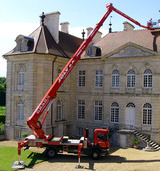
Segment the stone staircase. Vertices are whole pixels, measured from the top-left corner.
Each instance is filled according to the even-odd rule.
[[[140,132],[136,130],[134,131],[134,135],[142,140],[148,144],[146,145],[148,145],[154,149],[154,150],[159,151],[160,149],[160,145],[157,143],[151,140],[150,139],[150,138],[144,135]]]

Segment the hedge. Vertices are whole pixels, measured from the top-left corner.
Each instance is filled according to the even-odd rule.
[[[0,135],[4,135],[5,133],[5,125],[1,123],[0,124]]]
[[[3,114],[0,114],[0,123],[6,124],[5,123],[5,116],[7,115]]]

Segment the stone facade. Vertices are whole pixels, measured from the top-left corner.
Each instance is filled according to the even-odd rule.
[[[54,101],[50,111],[43,126],[44,131],[48,134],[53,134],[57,136],[66,135],[73,137],[78,137],[82,135],[84,127],[88,127],[90,131],[90,138],[93,138],[93,131],[95,128],[126,129],[137,129],[151,136],[151,139],[160,143],[160,83],[160,53],[140,44],[129,41],[109,50],[105,49],[105,39],[107,42],[107,36],[97,43],[91,44],[75,67],[57,92],[57,97]],[[48,53],[43,53],[14,53],[6,54],[5,57],[7,60],[7,75],[6,126],[6,135],[8,139],[19,139],[24,131],[32,134],[26,123],[27,119],[32,113],[59,74],[69,60],[68,58],[53,54]],[[23,83],[19,84],[19,77],[23,78]],[[109,33],[108,36],[114,38],[114,33]],[[25,116],[20,116],[22,112],[18,110],[23,110]],[[97,49],[103,51],[97,54]],[[128,35],[128,31],[124,31],[124,34]],[[132,29],[131,32],[138,33]],[[92,52],[92,45],[94,49]]]

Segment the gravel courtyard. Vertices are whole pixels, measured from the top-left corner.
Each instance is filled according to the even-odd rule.
[[[66,154],[68,153],[62,154],[58,154],[56,158],[45,161],[41,163],[35,165],[31,168],[26,168],[23,170],[28,170],[33,171],[31,170],[38,171],[51,171],[56,170],[54,171],[59,171],[86,170],[107,171],[159,171],[160,169],[160,151],[156,152],[149,152],[137,149],[131,148],[124,149],[113,147],[115,148],[111,148],[109,157],[102,157],[100,160],[96,161],[84,156],[81,157],[81,165],[85,167],[82,169],[75,169],[75,167],[78,163],[78,159],[76,155]],[[17,142],[13,141],[0,141],[0,146],[17,146]],[[38,150],[37,148],[31,148],[31,150],[35,149],[35,151],[39,151],[43,149]]]

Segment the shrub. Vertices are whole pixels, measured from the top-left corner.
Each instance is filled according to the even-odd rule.
[[[3,114],[0,114],[0,122],[4,124],[5,124],[5,116],[7,115]]]
[[[133,138],[132,141],[134,145],[138,145],[139,143],[139,141],[135,138]]]
[[[2,123],[0,123],[0,135],[4,135],[5,133],[5,125]]]
[[[4,106],[0,106],[0,114],[6,114],[6,107]]]
[[[27,132],[23,132],[22,134],[22,138],[24,138],[28,136],[28,133]]]

